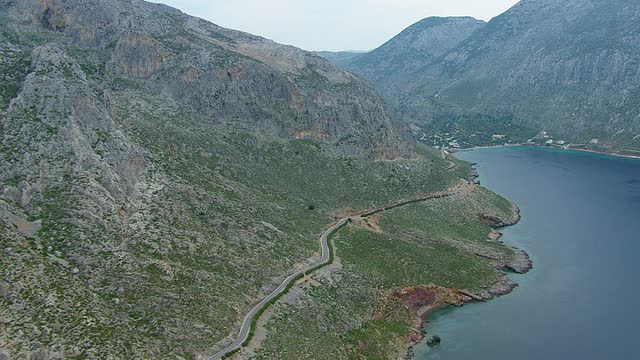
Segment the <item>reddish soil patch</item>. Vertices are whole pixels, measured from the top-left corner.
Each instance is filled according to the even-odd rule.
[[[391,296],[398,298],[402,300],[414,311],[415,311],[425,306],[431,306],[435,303],[436,299],[437,293],[434,288],[420,287],[415,288],[411,288],[407,289],[399,290],[391,294]]]

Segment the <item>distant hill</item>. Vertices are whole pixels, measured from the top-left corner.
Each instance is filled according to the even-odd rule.
[[[396,84],[395,79],[404,78],[415,71],[429,64],[435,59],[456,46],[476,31],[484,26],[485,22],[469,17],[431,17],[422,20],[412,25],[378,48],[363,55],[351,58],[349,62],[336,63],[370,80],[386,95]]]
[[[315,53],[324,58],[341,67],[345,66],[360,57],[367,53],[366,51],[339,51],[335,52],[331,51],[319,51]]]
[[[631,151],[640,147],[640,22],[640,2],[629,0],[523,0],[503,14],[493,19],[485,25],[468,21],[467,31],[454,31],[453,41],[443,44],[433,37],[431,27],[414,25],[404,31],[413,34],[425,33],[426,44],[418,49],[401,34],[381,47],[345,66],[349,70],[370,79],[404,119],[416,125],[455,131],[454,124],[480,131],[486,142],[488,134],[504,132],[534,134],[544,130],[556,138],[608,151]],[[425,19],[425,24],[435,20]]]

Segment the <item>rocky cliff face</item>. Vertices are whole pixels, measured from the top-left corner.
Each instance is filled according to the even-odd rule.
[[[251,35],[218,27],[205,21],[189,17],[169,7],[136,1],[89,1],[30,0],[17,3],[9,2],[2,5],[5,15],[64,36],[57,40],[78,48],[100,50],[102,58],[95,56],[91,59],[93,68],[106,78],[145,79],[170,101],[190,108],[194,114],[207,114],[207,120],[242,122],[260,120],[260,126],[279,136],[285,136],[290,129],[305,130],[321,128],[328,134],[327,141],[336,144],[343,136],[351,136],[361,142],[343,148],[348,154],[362,157],[373,156],[395,156],[397,152],[397,141],[386,148],[369,149],[369,140],[378,141],[375,129],[391,125],[374,90],[365,83],[351,75],[336,68],[313,54]]]
[[[17,181],[20,192],[15,192],[16,188],[11,188],[7,195],[24,207],[28,207],[33,193],[41,192],[47,181],[61,179],[68,173],[83,173],[101,179],[104,193],[121,200],[136,188],[138,176],[146,171],[144,159],[140,153],[119,130],[99,97],[95,93],[80,66],[61,49],[52,45],[44,45],[34,49],[31,54],[31,71],[22,82],[20,92],[7,109],[2,129],[5,160],[2,164],[2,181]],[[104,159],[109,159],[110,163],[105,163]],[[60,163],[61,158],[65,160],[64,164]]]

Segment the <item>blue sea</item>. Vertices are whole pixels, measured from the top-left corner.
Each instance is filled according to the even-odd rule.
[[[477,164],[480,184],[518,203],[522,212],[522,220],[516,225],[501,230],[505,234],[502,240],[527,251],[533,260],[534,269],[527,274],[510,276],[521,285],[512,293],[489,302],[468,304],[461,308],[446,309],[431,315],[426,327],[430,335],[439,335],[443,342],[432,349],[422,343],[416,349],[416,359],[468,360],[497,359],[640,359],[640,160],[618,158],[604,155],[531,147],[510,147],[473,150],[459,153],[458,157]]]

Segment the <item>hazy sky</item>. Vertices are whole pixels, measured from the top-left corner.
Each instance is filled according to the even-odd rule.
[[[362,50],[375,48],[411,24],[427,16],[472,16],[479,19],[488,20],[513,6],[519,0],[151,0],[176,7],[189,14],[209,20],[221,26],[248,32],[309,50]]]

